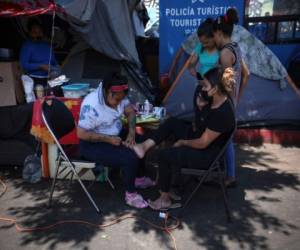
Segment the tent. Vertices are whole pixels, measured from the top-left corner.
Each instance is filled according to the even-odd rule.
[[[136,72],[133,72],[135,68],[131,68],[129,62],[116,60],[109,57],[93,49],[84,42],[79,42],[73,47],[66,60],[62,68],[62,72],[66,75],[71,77],[72,82],[88,82],[92,88],[96,88],[101,80],[104,79],[110,75],[115,72],[121,72],[127,76],[129,80],[130,89],[129,94],[129,98],[133,103],[140,102],[146,98],[151,99],[142,93],[149,93],[149,90],[145,87],[148,85],[144,84],[137,85],[135,81],[140,81],[144,79],[139,80]]]
[[[275,81],[262,78],[255,75],[251,74],[248,84],[238,106],[237,113],[237,118],[239,126],[262,126],[285,125],[300,126],[300,99],[289,85],[284,89],[280,88],[279,81]],[[189,71],[186,66],[188,62],[189,55],[187,53],[183,52],[177,62],[176,68],[178,69],[175,74],[176,78],[168,93],[163,101],[168,114],[188,120],[193,120],[193,94],[197,84],[196,79],[190,75]]]
[[[136,90],[144,95],[144,99],[146,98],[153,102],[155,101],[156,93],[156,88],[151,82],[146,75],[142,73],[141,66],[135,44],[135,38],[129,9],[134,0],[109,1],[101,0],[43,0],[35,1],[31,0],[21,1],[14,0],[9,2],[0,0],[0,17],[9,17],[30,16],[51,13],[53,17],[53,23],[56,16],[58,16],[66,21],[77,34],[81,43],[85,44],[86,48],[90,48],[106,56],[111,59],[119,62],[125,70],[124,70],[130,77],[132,84]],[[76,73],[73,69],[72,74]]]

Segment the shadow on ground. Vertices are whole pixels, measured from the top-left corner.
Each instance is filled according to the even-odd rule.
[[[203,186],[198,192],[184,215],[182,226],[174,232],[180,249],[185,249],[185,245],[192,249],[197,249],[201,246],[211,250],[228,249],[228,240],[237,245],[237,249],[270,249],[269,242],[267,236],[257,232],[257,227],[284,235],[289,235],[291,230],[298,230],[297,225],[286,221],[270,212],[259,204],[261,203],[279,206],[282,202],[279,197],[271,194],[271,192],[287,189],[299,190],[300,182],[296,173],[285,172],[271,166],[278,161],[277,156],[262,151],[252,150],[254,148],[238,147],[237,152],[239,169],[238,167],[239,184],[237,188],[229,190],[230,206],[234,219],[231,224],[227,224],[223,204],[221,191],[217,187]],[[7,214],[16,218],[25,227],[32,227],[48,225],[59,220],[78,219],[98,224],[106,223],[110,220],[126,213],[130,213],[144,218],[161,225],[162,221],[158,218],[157,214],[149,210],[137,211],[124,205],[121,183],[115,180],[117,191],[112,191],[107,184],[95,183],[88,188],[103,210],[103,215],[99,216],[90,204],[77,183],[68,186],[68,182],[60,182],[55,197],[53,209],[49,209],[45,206],[51,182],[45,181],[35,185],[26,184],[13,174],[8,174],[7,181],[14,191],[7,199],[19,200],[14,202],[15,205],[8,208]],[[51,242],[50,249],[54,249],[58,244],[67,243],[77,247],[82,245],[81,249],[89,249],[88,243],[102,230],[76,224],[60,226],[49,231],[31,234],[27,233],[22,234],[21,245],[25,246],[33,242],[39,246]],[[154,231],[157,239],[166,248],[172,248],[172,241],[167,235],[139,220],[134,220],[132,231],[147,234]],[[154,198],[157,194],[156,189],[143,191],[145,197]],[[186,195],[190,192],[195,183],[191,183],[185,190]],[[0,230],[11,227],[11,225],[1,225]],[[190,243],[182,244],[187,239]],[[114,236],[118,238],[118,231]]]

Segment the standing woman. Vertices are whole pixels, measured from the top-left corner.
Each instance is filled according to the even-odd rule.
[[[225,69],[231,67],[235,70],[235,84],[232,92],[231,97],[236,107],[247,84],[250,74],[248,68],[243,60],[241,55],[241,51],[239,45],[231,40],[231,38],[234,26],[234,21],[228,15],[218,17],[215,21],[213,25],[214,33],[214,38],[216,45],[220,51],[220,55],[219,62],[221,66]],[[232,140],[228,147],[226,152],[227,174],[227,178],[225,183],[227,186],[236,185],[235,164],[235,154],[234,149],[233,142]]]
[[[208,17],[198,28],[197,33],[199,42],[194,51],[189,66],[191,74],[196,77],[198,72],[202,77],[209,70],[213,68],[217,65],[219,58],[219,53],[214,40],[213,25],[213,20]]]

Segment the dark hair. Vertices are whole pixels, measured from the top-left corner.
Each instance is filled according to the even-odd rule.
[[[34,19],[30,19],[27,24],[27,29],[29,33],[34,26],[38,26],[39,27],[43,30],[43,27],[40,21],[35,18]]]
[[[228,9],[227,8],[226,15],[228,17],[229,21],[233,23],[234,24],[238,24],[239,20],[239,17],[238,12],[236,8],[233,7]]]
[[[231,37],[233,30],[233,22],[229,17],[225,15],[226,16],[220,16],[215,20],[213,24],[213,28],[214,32],[219,30],[226,36]]]
[[[128,85],[128,81],[126,77],[126,76],[121,75],[117,73],[113,73],[111,76],[103,80],[103,85],[102,87],[106,94],[110,89],[111,87],[116,86]],[[128,89],[122,91],[126,94],[128,93]]]
[[[208,18],[203,22],[201,23],[197,30],[197,34],[200,38],[200,36],[205,36],[211,38],[213,37],[213,19],[209,18]]]
[[[222,94],[227,95],[229,96],[230,94],[233,90],[235,82],[234,76],[235,76],[234,70],[231,68],[227,68],[224,70],[220,67],[216,67],[209,70],[209,71],[205,73],[204,78],[205,78],[209,81],[212,86],[213,87],[217,86],[219,90]]]

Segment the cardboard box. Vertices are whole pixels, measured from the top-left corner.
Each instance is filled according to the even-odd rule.
[[[0,106],[7,106],[16,105],[24,102],[24,97],[25,97],[23,88],[21,80],[21,70],[18,62],[14,61],[15,62],[0,62]]]

